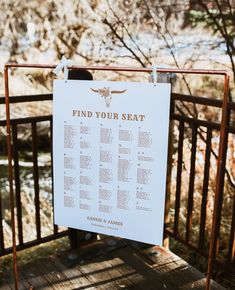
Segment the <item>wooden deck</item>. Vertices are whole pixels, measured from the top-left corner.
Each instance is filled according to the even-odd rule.
[[[108,290],[117,289],[134,289],[155,290],[180,289],[184,290],[189,289],[205,289],[205,276],[199,272],[177,256],[170,252],[158,246],[147,248],[138,243],[130,243],[122,240],[110,239],[106,239],[94,243],[81,249],[77,252],[71,251],[58,255],[52,256],[35,261],[20,268],[20,289],[90,289],[104,289]],[[0,273],[0,290],[14,289],[12,272]],[[225,289],[212,281],[211,285],[211,289]]]

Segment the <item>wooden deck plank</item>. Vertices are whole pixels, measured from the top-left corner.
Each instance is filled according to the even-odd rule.
[[[112,267],[112,265],[105,260],[99,259],[95,262],[91,261],[90,263],[85,264],[80,267],[81,272],[90,280],[92,285],[93,285],[99,289],[110,289],[108,290],[118,289],[117,283],[116,282],[117,280],[122,278],[122,275]]]
[[[201,289],[201,290],[205,289],[206,281],[205,276],[185,261],[180,258],[171,252],[164,249],[158,246],[148,249],[143,252],[149,260],[150,259],[154,264],[152,266],[155,271],[160,274],[166,280],[174,284],[176,280],[178,289],[184,290],[193,288],[198,290]],[[211,283],[211,290],[219,290],[226,289],[219,285],[212,280]]]
[[[14,290],[15,288],[14,278],[13,274],[13,270],[9,270],[5,272],[0,274],[0,289],[6,290],[4,289],[10,289]],[[19,269],[18,274],[19,278],[18,280],[18,284],[19,290],[28,289],[28,287],[27,280],[26,282],[22,275],[22,273]]]
[[[149,266],[148,261],[143,261],[143,256],[139,254],[136,250],[131,247],[128,246],[125,250],[119,249],[117,255],[123,260],[125,264],[129,265],[131,268],[135,269],[137,273],[143,277],[143,279],[139,281],[138,285],[143,289],[154,289],[165,290],[166,288],[171,289],[175,289],[174,285],[169,285],[168,281],[164,281],[160,276],[160,275],[156,273],[156,271]]]
[[[99,245],[99,251],[102,257],[96,258],[91,259],[90,262],[97,262],[102,264],[105,260],[105,267],[103,264],[102,269],[107,268],[105,272],[109,277],[107,278],[113,277],[112,285],[109,284],[105,286],[105,289],[119,289],[123,287],[126,289],[143,289],[143,285],[144,283],[148,284],[149,289],[157,289],[155,288],[150,288],[150,284],[145,281],[145,279],[141,273],[136,272],[136,270],[131,267],[123,262],[116,254],[117,249],[112,251],[112,247],[107,247],[109,241],[108,239],[107,244],[104,240],[103,246]],[[120,251],[125,250],[127,246],[122,240],[116,240],[116,246]],[[102,286],[100,286],[101,281],[96,281],[96,285],[102,290]],[[142,286],[138,286],[138,284],[142,284]],[[110,282],[107,279],[106,282]],[[103,280],[104,278],[102,273]]]
[[[120,274],[122,274],[120,275],[126,279],[119,280],[119,284],[121,288],[128,289],[143,289],[138,286],[138,283],[143,280],[143,278],[140,274],[136,272],[136,270],[132,268],[128,265],[123,262],[123,260],[118,257],[111,257],[113,258],[109,260],[109,262],[113,268],[114,266]]]
[[[49,289],[48,282],[46,278],[45,280],[44,274],[40,271],[39,271],[36,263],[31,263],[28,265],[23,266],[21,270],[23,278],[27,281],[28,284],[28,288],[26,289],[30,289],[30,287],[34,289],[39,289],[37,290],[44,289]],[[45,263],[46,265],[46,260]]]
[[[116,257],[115,253],[114,253],[113,257],[114,258],[109,261],[110,265],[117,266],[118,263],[118,267],[116,269],[124,276],[125,276],[127,281],[123,281],[124,289],[131,289],[142,290],[143,288],[142,286],[144,279],[143,275],[139,273],[129,265],[124,262],[120,257]]]
[[[50,289],[60,290],[61,289],[72,289],[72,284],[71,284],[69,279],[65,276],[63,272],[58,270],[54,265],[54,264],[53,260],[57,258],[55,257],[49,257],[46,261],[46,263],[45,264],[45,260],[40,260],[36,261],[36,266],[37,264],[38,269],[43,275],[46,280],[47,280],[50,287]]]
[[[195,290],[205,289],[205,276],[192,267],[184,261],[172,253],[160,247],[153,247],[146,249],[133,246],[133,243],[126,243],[119,240],[115,243],[108,243],[106,239],[80,249],[76,252],[72,251],[34,261],[20,268],[20,285],[19,289],[46,289],[67,290],[71,289],[88,290],[93,290],[97,289],[106,290],[122,289],[137,290],[173,290],[177,289],[182,290],[197,289]],[[12,271],[5,272],[0,272],[0,290],[7,290],[14,289],[14,283]],[[212,281],[211,285],[213,290],[221,290],[225,288]],[[71,259],[71,254],[75,254],[74,259]]]
[[[81,289],[85,288],[83,289],[92,290],[97,289],[96,287],[92,286],[89,280],[86,276],[82,274],[77,265],[77,263],[75,264],[71,264],[71,261],[70,264],[67,258],[67,261],[64,259],[61,260],[55,260],[54,264],[56,268],[63,272],[65,276],[69,279],[71,283],[73,288],[71,289],[77,289],[75,288]]]
[[[132,288],[134,284],[132,282],[129,278],[129,276],[133,275],[133,269],[126,269],[126,271],[120,271],[121,266],[122,268],[123,262],[123,261],[118,258],[115,258],[110,255],[107,255],[105,259],[106,263],[106,265],[109,270],[107,273],[107,278],[110,279],[110,277],[114,278],[112,284],[113,282],[113,289],[122,289],[122,288],[126,289],[130,289]]]
[[[0,274],[0,290],[12,290],[13,288],[12,289],[11,284],[7,277],[9,275],[7,275],[8,273],[1,271]]]

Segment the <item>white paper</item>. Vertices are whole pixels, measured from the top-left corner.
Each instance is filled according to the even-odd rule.
[[[167,159],[170,94],[170,84],[135,83],[117,82],[64,80],[56,80],[54,84],[53,107],[53,135],[54,189],[54,211],[56,224],[89,231],[116,236],[153,244],[162,244],[163,236],[165,194]]]

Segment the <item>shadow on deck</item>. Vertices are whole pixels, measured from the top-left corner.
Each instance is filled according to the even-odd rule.
[[[41,259],[35,261],[23,266],[19,269],[20,275],[20,289],[105,289],[109,290],[116,289],[152,289],[156,290],[179,289],[205,289],[205,276],[176,255],[158,246],[151,247],[147,247],[135,242],[129,242],[113,238],[95,242],[76,251],[71,251]],[[0,290],[14,289],[13,276],[11,270],[0,275]],[[224,288],[211,280],[211,289],[224,289]]]

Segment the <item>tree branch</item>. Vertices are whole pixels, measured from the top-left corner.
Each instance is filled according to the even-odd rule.
[[[118,34],[118,32],[114,29],[112,24],[107,20],[107,19],[106,17],[103,21],[104,24],[107,25],[112,32],[123,45],[135,58],[141,65],[142,67],[146,67],[145,63],[143,62],[142,61],[138,55],[128,46],[124,40],[124,38]]]
[[[121,24],[123,29],[124,29],[132,43],[134,44],[137,49],[147,62],[151,65],[151,61],[149,59],[145,54],[140,47],[133,38],[129,31],[124,23],[116,13],[110,5],[109,0],[108,3],[109,8],[112,12],[117,21]]]
[[[204,9],[207,14],[211,19],[225,41],[227,52],[229,56],[233,72],[233,76],[234,82],[235,84],[235,65],[233,57],[233,50],[235,50],[234,46],[227,33],[226,24],[225,25],[223,21],[223,26],[222,28],[218,20],[209,9],[206,4],[204,4],[202,0],[198,0],[198,4]],[[221,7],[219,6],[217,7],[221,9]],[[216,0],[218,4],[219,5],[218,1]],[[231,47],[232,51],[230,49]],[[226,30],[223,30],[224,29]]]

